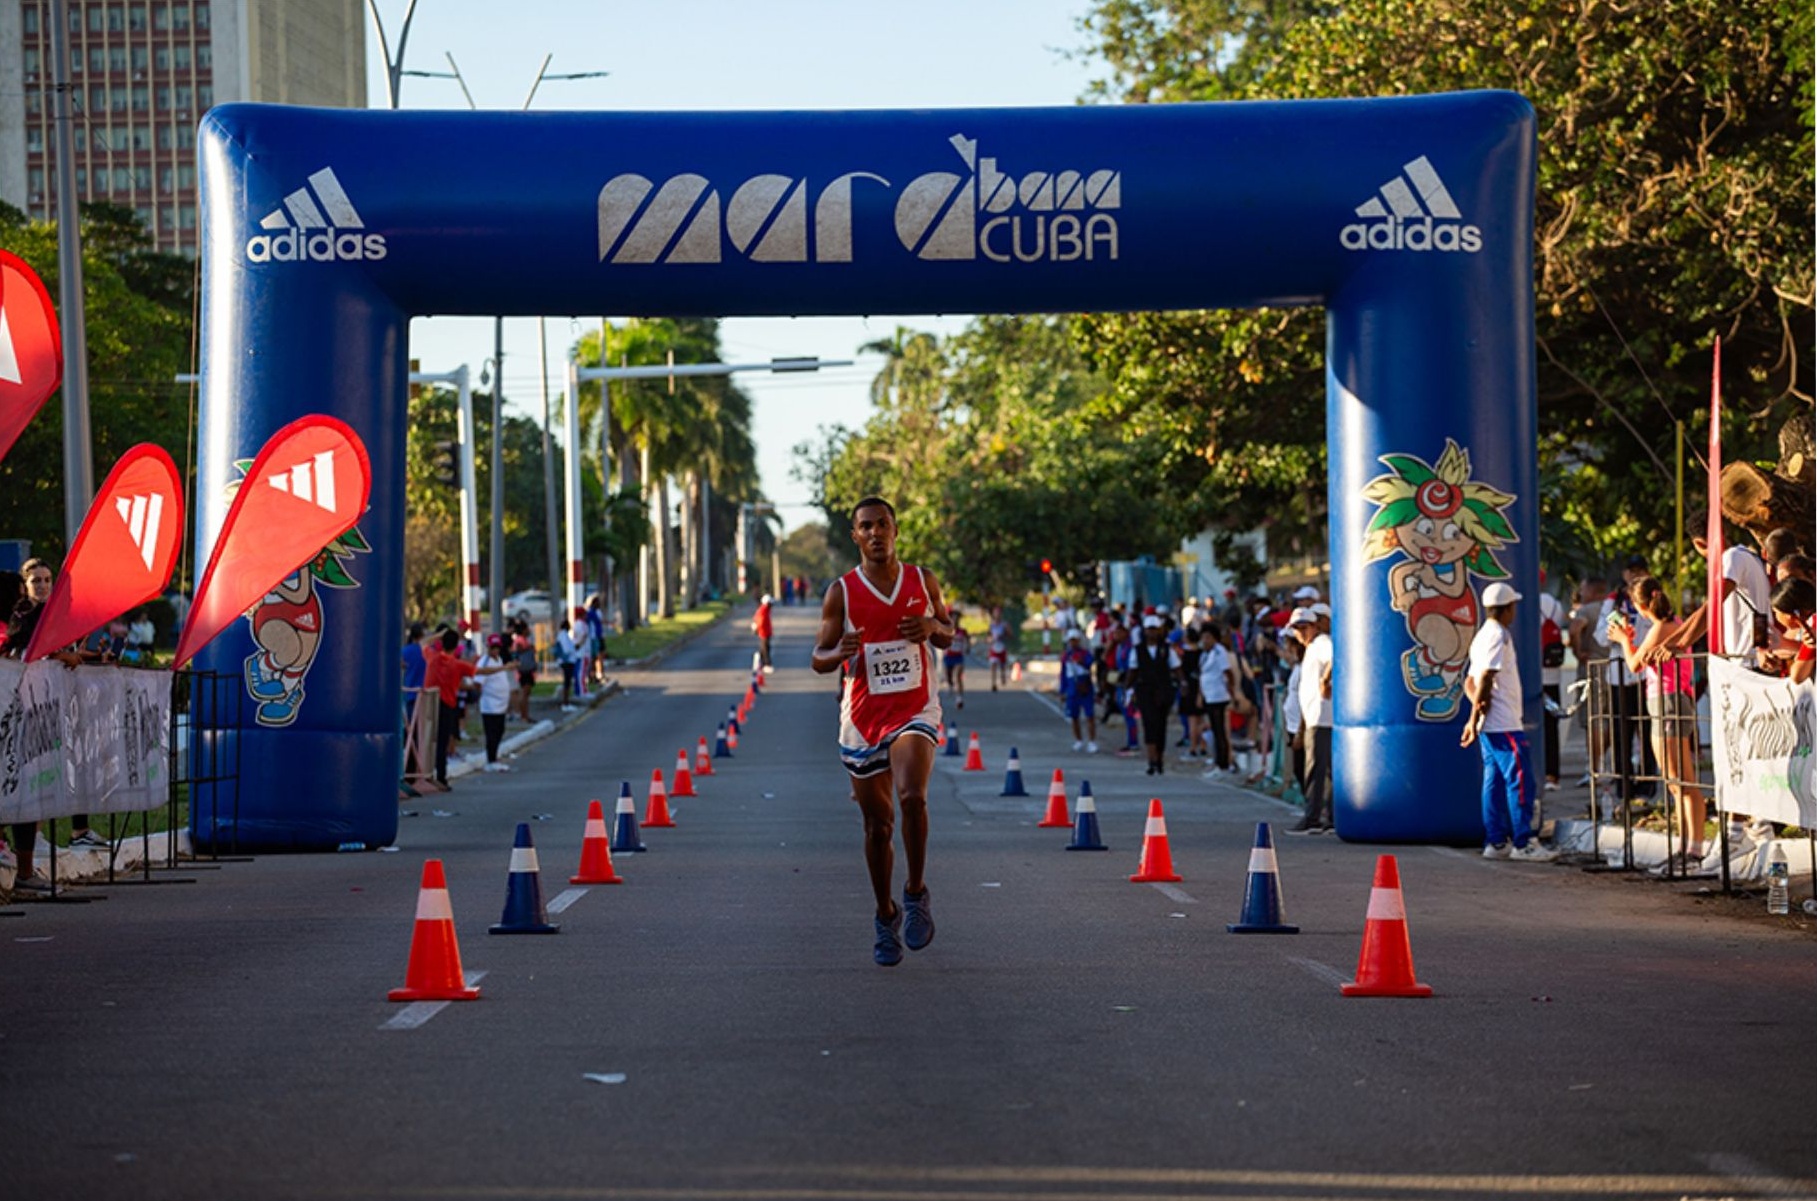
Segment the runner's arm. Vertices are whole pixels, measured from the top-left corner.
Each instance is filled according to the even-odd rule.
[[[863,642],[856,631],[846,632],[845,625],[844,590],[842,586],[835,585],[828,588],[823,601],[821,622],[810,665],[817,674],[828,674],[839,669],[840,664],[858,651]]]
[[[925,640],[937,648],[944,650],[952,644],[955,628],[935,577],[924,571],[923,577],[928,593],[929,604],[933,611],[933,616],[915,615],[904,619],[898,628],[904,637],[917,642]]]

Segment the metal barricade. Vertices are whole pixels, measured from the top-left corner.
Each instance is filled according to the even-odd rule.
[[[1591,870],[1637,871],[1634,841],[1637,824],[1658,812],[1662,818],[1667,860],[1655,873],[1665,880],[1678,881],[1701,876],[1700,862],[1692,863],[1685,852],[1704,844],[1704,825],[1715,811],[1722,891],[1731,894],[1729,825],[1716,802],[1714,773],[1704,769],[1698,701],[1707,689],[1707,653],[1677,655],[1637,675],[1618,670],[1626,665],[1611,657],[1585,662],[1589,692],[1586,701],[1592,833],[1599,861]],[[1622,852],[1619,864],[1602,864],[1601,841],[1603,828],[1618,821],[1622,832]]]

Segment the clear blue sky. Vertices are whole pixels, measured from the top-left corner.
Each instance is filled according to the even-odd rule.
[[[1086,0],[922,0],[914,5],[867,0],[605,0],[418,0],[406,50],[406,69],[447,71],[451,52],[478,107],[520,109],[545,54],[554,51],[550,74],[610,71],[605,79],[544,82],[534,101],[536,109],[832,109],[1066,105],[1078,101],[1094,73],[1093,65],[1065,55],[1085,43],[1076,26]],[[861,358],[857,366],[806,376],[745,375],[742,382],[755,401],[754,431],[765,493],[780,503],[789,526],[814,518],[805,488],[790,479],[791,447],[822,424],[861,425],[869,411],[868,388],[878,362]],[[948,332],[962,327],[964,319],[728,319],[721,328],[727,359],[765,360],[787,354],[849,359],[864,341],[888,335],[899,324]],[[465,361],[475,369],[493,354],[493,322],[478,318],[437,318],[413,323],[411,352],[428,371],[446,371]],[[540,419],[542,378],[537,368],[537,322],[517,318],[506,322],[506,403]],[[401,89],[402,108],[463,108],[467,104],[454,80],[406,78]],[[580,327],[564,317],[548,321],[551,391],[559,395],[562,359]],[[368,22],[368,102],[385,105],[384,61]],[[408,0],[377,0],[394,48]]]

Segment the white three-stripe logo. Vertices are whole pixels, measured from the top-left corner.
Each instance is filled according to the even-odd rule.
[[[1413,219],[1429,215],[1435,218],[1454,220],[1461,219],[1461,214],[1449,192],[1426,156],[1422,156],[1404,165],[1403,175],[1397,176],[1380,187],[1378,196],[1355,208],[1356,216],[1367,218],[1380,218],[1392,215],[1404,219]]]
[[[22,375],[4,308],[0,308],[0,381],[19,385],[23,382]]]
[[[300,188],[286,196],[281,208],[273,211],[260,221],[260,227],[267,230],[279,230],[294,227],[301,229],[364,229],[364,223],[331,168],[324,168],[308,177],[309,187]]]
[[[334,477],[334,451],[325,451],[317,454],[309,461],[292,466],[288,472],[282,472],[269,477],[270,485],[280,491],[288,493],[300,500],[311,502],[331,513],[336,512],[336,495]]]
[[[129,535],[140,552],[146,568],[151,570],[156,550],[164,499],[161,493],[116,498],[115,504],[116,510],[128,528]]]

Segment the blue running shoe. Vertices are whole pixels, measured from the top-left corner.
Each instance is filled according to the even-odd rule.
[[[931,916],[930,891],[925,885],[919,896],[905,890],[902,896],[901,911],[905,917],[904,940],[909,950],[918,951],[930,945],[935,933],[935,924]]]
[[[898,906],[894,918],[888,922],[880,918],[874,919],[876,938],[874,949],[874,960],[878,966],[896,966],[903,958],[903,948],[901,935],[904,919],[904,907]]]

